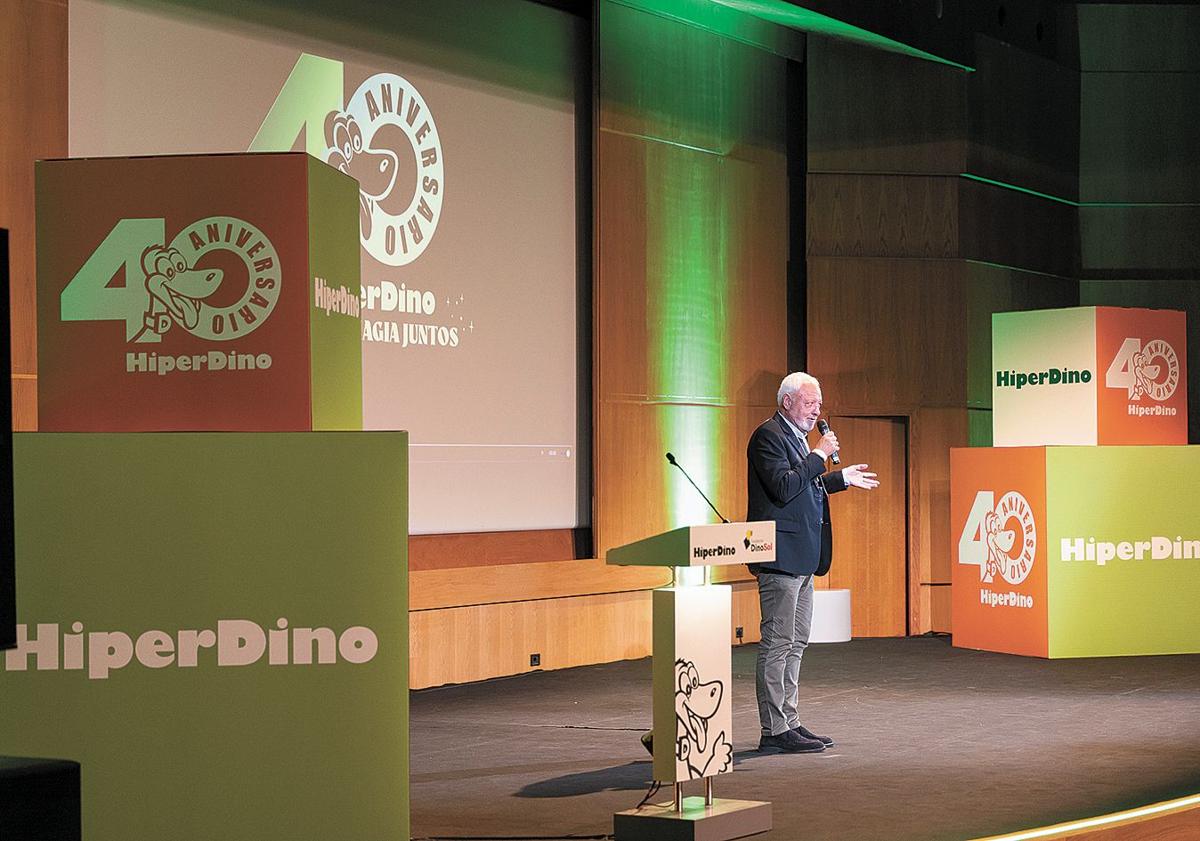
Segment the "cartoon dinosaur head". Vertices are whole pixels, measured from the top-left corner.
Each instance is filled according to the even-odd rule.
[[[327,115],[325,123],[325,137],[328,148],[327,162],[358,181],[360,189],[360,225],[363,235],[369,238],[372,224],[371,213],[373,202],[388,195],[395,184],[398,166],[398,156],[390,150],[369,148],[355,119],[349,114],[334,111]]]
[[[177,249],[157,245],[147,248],[142,255],[142,268],[145,275],[145,287],[151,297],[151,305],[147,313],[148,324],[153,319],[155,332],[164,333],[169,327],[171,319],[192,330],[199,322],[199,312],[203,300],[214,293],[222,281],[223,273],[220,269],[197,269],[189,267],[185,258]]]
[[[1149,391],[1147,385],[1156,381],[1160,374],[1162,366],[1152,364],[1151,355],[1144,349],[1134,354],[1132,361],[1136,385],[1141,391]]]
[[[719,708],[722,700],[723,688],[719,680],[701,684],[696,666],[690,661],[677,660],[675,664],[676,670],[676,682],[675,707],[678,720],[683,723],[698,752],[706,751],[708,744],[708,724]]]
[[[1009,554],[1016,540],[1016,530],[1002,528],[1003,523],[999,515],[990,510],[984,518],[985,539],[988,547],[988,561],[981,569],[981,575],[985,581],[991,581],[995,572],[1004,572],[1008,567],[1011,558]]]

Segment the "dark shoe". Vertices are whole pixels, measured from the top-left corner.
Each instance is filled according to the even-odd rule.
[[[818,736],[806,728],[802,725],[799,725],[790,731],[807,740],[815,740],[821,742],[824,746],[829,747],[834,745],[834,741],[831,737],[825,736]]]
[[[652,757],[654,752],[653,747],[653,731],[642,734],[640,738],[642,744]]]
[[[777,735],[765,735],[760,738],[759,751],[761,752],[773,750],[788,753],[814,753],[823,751],[826,747],[821,741],[800,736],[796,731],[789,730]]]

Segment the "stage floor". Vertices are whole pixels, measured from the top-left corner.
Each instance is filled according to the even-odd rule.
[[[808,728],[835,737],[837,746],[815,755],[758,755],[753,644],[733,649],[735,773],[716,779],[716,797],[772,801],[775,829],[761,839],[932,841],[966,839],[1085,817],[1200,792],[1200,655],[1049,661],[954,649],[945,636],[813,645],[806,654],[801,681],[801,716]],[[412,838],[598,839],[612,833],[612,813],[636,806],[649,784],[650,762],[638,739],[651,723],[649,659],[514,677],[411,694]],[[685,794],[701,794],[700,783],[691,783]],[[654,801],[670,800],[669,789]]]

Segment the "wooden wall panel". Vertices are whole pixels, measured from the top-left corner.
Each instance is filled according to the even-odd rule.
[[[953,633],[952,612],[952,587],[948,583],[944,585],[933,585],[924,587],[929,594],[930,604],[928,613],[930,621],[927,630],[937,633]]]
[[[807,53],[808,143],[809,172],[923,173],[958,174],[966,169],[966,104],[967,74],[951,67],[822,37],[809,36]]]
[[[1200,280],[1200,238],[1195,235],[1200,229],[1200,194],[1196,194],[1190,206],[1164,206],[1084,207],[1079,210],[1079,233],[1081,245],[1082,273],[1084,277],[1103,277],[1115,279],[1164,277]]]
[[[969,142],[966,172],[1072,200],[1079,198],[1080,78],[1075,64],[1063,64],[985,35],[975,36],[976,71],[968,79]]]
[[[597,502],[597,523],[603,522],[606,542],[597,548],[600,556],[608,546],[625,544],[680,525],[716,521],[715,516],[678,470],[667,463],[664,455],[668,447],[726,518],[736,520],[746,517],[746,443],[754,429],[775,411],[775,404],[726,407],[694,406],[610,401],[599,405],[598,420],[609,431],[604,438],[597,437],[596,453],[622,482],[617,492]],[[702,434],[713,437],[713,452],[696,453],[690,449],[689,436]],[[770,373],[777,389],[779,377]],[[670,437],[673,429],[678,437]]]
[[[786,373],[787,324],[786,299],[788,200],[786,179],[787,157],[778,149],[760,149],[755,159],[731,157],[724,160],[722,190],[730,216],[739,220],[727,228],[729,234],[721,244],[729,285],[728,321],[730,333],[725,347],[728,363],[727,399],[737,407],[767,407],[761,421],[773,411],[779,382]],[[744,453],[745,439],[734,439],[733,448]],[[743,145],[741,151],[748,154],[749,150]]]
[[[1200,96],[1195,95],[1200,81],[1200,59],[1190,69],[1161,72],[1086,72],[1081,75],[1081,136],[1079,168],[1080,197],[1082,201],[1111,202],[1194,203],[1200,195],[1200,161],[1194,151],[1200,147]],[[1190,14],[1192,39],[1200,36],[1200,10]]]
[[[409,541],[409,567],[411,571],[575,560],[574,529],[547,529],[503,532],[412,535]]]
[[[761,618],[758,596],[757,585],[753,578],[746,572],[747,580],[732,582],[732,620],[731,641],[733,645],[756,643],[762,638],[760,632]],[[736,635],[737,627],[742,627],[743,635],[740,641]]]
[[[690,26],[611,3],[601,3],[596,197],[594,338],[595,382],[594,465],[595,498],[594,529],[597,552],[686,523],[713,521],[706,505],[663,456],[670,449],[728,518],[737,519],[745,513],[745,442],[754,425],[771,413],[786,354],[787,183],[783,124],[786,63],[776,56]]]
[[[596,146],[595,229],[596,269],[593,316],[596,328],[593,372],[596,400],[627,400],[644,399],[649,390],[646,361],[648,354],[645,281],[647,252],[646,197],[646,144],[639,139],[605,131]],[[596,498],[605,496],[603,484],[609,476],[596,464]],[[615,332],[606,336],[599,333],[601,326]],[[597,427],[596,440],[603,440]],[[618,189],[604,185],[620,185]]]
[[[489,604],[410,612],[410,688],[421,688],[448,683],[460,683],[531,671],[530,654],[540,654],[542,670],[649,656],[651,649],[651,592],[641,591],[530,601]]]
[[[910,473],[909,502],[909,634],[948,630],[948,603],[951,574],[951,553],[952,527],[950,520],[949,449],[967,445],[968,415],[966,408],[921,408],[911,416],[909,431],[909,459]]]
[[[15,374],[12,379],[13,431],[37,431],[37,380],[35,374]]]
[[[1078,208],[1068,204],[976,181],[964,180],[959,191],[961,257],[1065,277],[1076,277],[1078,273],[1080,224]]]
[[[20,430],[36,429],[36,339],[34,201],[33,162],[38,159],[67,155],[67,5],[65,0],[9,0],[0,19],[0,157],[0,226],[10,230],[12,345],[12,372],[22,376],[13,382],[14,428]]]
[[[833,561],[828,576],[817,580],[822,588],[847,588],[851,590],[852,634],[856,637],[904,636],[907,629],[906,601],[907,559],[907,499],[906,432],[904,419],[848,417],[836,415],[830,417],[830,423],[843,447],[842,464],[866,463],[879,475],[881,487],[869,492],[854,488],[832,496],[830,500],[834,542]]]
[[[966,406],[964,361],[968,344],[962,322],[964,311],[963,266],[959,261],[851,258],[808,257],[809,370],[822,381],[827,412],[846,415],[906,415],[917,406]]]
[[[929,587],[921,587],[922,571],[930,568],[929,544],[912,538],[937,529],[937,499],[911,495],[922,469],[911,438],[919,414],[928,407],[965,412],[968,335],[964,327],[967,292],[961,242],[961,175],[967,168],[969,75],[957,69],[810,37],[808,74],[807,337],[808,370],[822,381],[827,414],[892,417],[902,439],[888,448],[881,464],[898,473],[890,490],[900,495],[901,548],[889,550],[905,559],[902,568],[891,567],[885,596],[876,595],[869,580],[857,585],[871,593],[867,604],[889,617],[863,615],[851,581],[855,630],[866,625],[875,633],[920,633],[932,625]],[[861,502],[836,498],[835,528],[847,528],[841,509]],[[870,541],[870,536],[851,532],[839,542]]]
[[[670,585],[671,570],[658,568],[607,566],[602,559],[582,559],[553,562],[509,564],[462,569],[439,569],[410,572],[410,610],[417,611],[476,605],[505,603],[644,590]]]
[[[602,130],[645,139],[653,139],[711,151],[727,148],[723,115],[728,109],[729,90],[715,81],[728,63],[731,44],[724,38],[680,22],[610,2],[599,3],[600,46],[599,61],[600,126]],[[612,184],[601,179],[597,192]],[[735,50],[753,49],[734,43]]]
[[[482,602],[478,604],[427,609],[416,606],[437,603],[434,583],[427,578],[443,572],[418,574],[413,584],[413,600],[410,615],[410,687],[415,689],[451,683],[460,683],[539,670],[555,669],[650,656],[652,647],[651,587],[663,584],[645,577],[670,573],[652,570],[628,571],[626,582],[644,584],[647,589],[564,597],[541,598],[514,602]],[[759,611],[756,585],[752,579],[732,582],[731,644],[747,644],[759,641]],[[540,654],[540,666],[530,667],[530,654]],[[744,636],[738,640],[735,628],[742,627]],[[562,592],[583,588],[564,586]],[[516,591],[516,582],[509,582],[510,591]],[[640,573],[644,580],[634,581]]]
[[[958,178],[954,176],[937,177],[846,173],[811,173],[807,179],[807,253],[812,255],[868,257],[880,256],[948,258],[958,256]]]

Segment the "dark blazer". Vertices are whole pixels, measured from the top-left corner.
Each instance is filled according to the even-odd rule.
[[[802,455],[797,437],[781,414],[777,412],[754,431],[748,445],[748,506],[747,521],[774,520],[776,524],[776,563],[750,566],[751,571],[785,572],[793,575],[824,574],[828,571],[832,556],[832,535],[830,523],[828,494],[845,490],[848,486],[840,470],[824,474],[824,462],[819,454]]]

